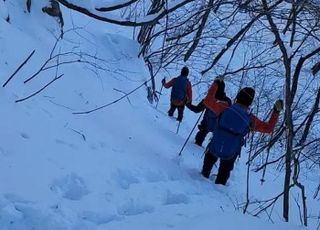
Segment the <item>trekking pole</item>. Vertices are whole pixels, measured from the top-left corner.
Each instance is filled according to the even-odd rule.
[[[182,121],[179,121],[176,132],[176,134],[178,134],[181,122]]]
[[[265,176],[268,163],[269,159],[270,152],[271,146],[272,145],[268,146],[267,150],[267,154],[265,164],[262,175],[262,178],[260,179],[261,185],[265,182]],[[273,131],[270,137],[269,143],[271,143],[273,137],[274,131]]]
[[[156,110],[161,96],[163,87],[165,85],[162,84],[159,94],[158,101],[157,99],[156,108],[155,106]]]
[[[205,110],[203,110],[200,115],[192,129],[190,133],[189,134],[189,135],[183,145],[178,155],[179,156],[181,156],[182,152],[191,136],[195,128],[200,120],[201,117]]]

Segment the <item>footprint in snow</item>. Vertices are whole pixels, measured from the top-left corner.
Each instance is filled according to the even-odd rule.
[[[167,205],[182,204],[187,204],[189,203],[189,199],[188,196],[182,193],[173,193],[170,191],[169,190],[164,198],[163,205]]]
[[[24,133],[20,133],[21,137],[23,137],[25,139],[29,139],[30,138],[28,134]]]
[[[83,179],[77,175],[73,173],[62,178],[54,180],[50,188],[53,191],[60,195],[64,198],[71,200],[81,200],[83,196],[87,195],[89,192]]]
[[[136,201],[130,200],[129,202],[123,205],[119,208],[118,209],[118,213],[119,215],[128,216],[132,216],[141,214],[146,213],[150,213],[154,211],[154,207],[150,205],[142,203],[140,202],[142,201]]]
[[[4,198],[9,201],[13,203],[27,204],[31,204],[34,202],[26,200],[23,198],[13,193],[6,193],[5,195],[4,193]]]
[[[5,156],[5,157],[10,155],[10,152],[6,150],[1,147],[0,148],[0,155]]]
[[[140,181],[135,177],[131,171],[124,170],[120,169],[119,168],[116,174],[115,174],[114,178],[116,182],[119,186],[121,188],[127,190],[133,184],[138,184]]]
[[[97,225],[106,224],[113,221],[118,221],[123,219],[124,218],[115,214],[101,213],[97,213],[89,211],[85,211],[79,215],[81,219],[91,222]]]
[[[157,172],[150,170],[148,170],[145,176],[145,177],[147,181],[148,182],[153,183],[158,182],[165,181],[167,180],[167,176],[162,172]]]

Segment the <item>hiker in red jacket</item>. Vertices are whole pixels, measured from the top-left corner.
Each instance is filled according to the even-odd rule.
[[[189,73],[189,69],[186,67],[181,68],[181,73],[179,77],[174,78],[168,82],[166,83],[165,79],[162,80],[162,83],[165,88],[169,88],[172,87],[171,93],[170,108],[168,112],[168,116],[173,116],[174,111],[177,109],[178,111],[177,121],[181,122],[183,118],[183,114],[185,105],[185,103],[190,102],[192,102],[192,89],[191,84],[187,77]]]
[[[278,100],[274,105],[271,116],[267,122],[262,121],[252,114],[248,112],[248,110],[255,96],[255,92],[254,88],[246,87],[240,90],[237,95],[235,104],[229,107],[228,102],[216,100],[215,95],[217,90],[218,84],[214,83],[210,88],[204,101],[206,107],[216,114],[218,121],[211,140],[207,148],[203,164],[202,175],[208,179],[213,166],[220,157],[220,163],[215,183],[225,185],[229,177],[234,165],[234,163],[240,152],[243,144],[245,135],[250,131],[255,131],[263,133],[271,133],[273,130],[278,119],[279,113],[283,108],[283,104],[282,100]]]
[[[208,133],[213,131],[217,122],[216,121],[216,114],[209,109],[208,110],[204,104],[204,99],[197,104],[198,105],[194,105],[191,103],[186,103],[186,107],[192,111],[196,113],[200,113],[200,112],[204,111],[203,119],[202,120],[198,126],[198,131],[195,137],[195,143],[201,147]],[[215,95],[215,99],[227,102],[230,107],[232,104],[232,102],[230,98],[226,96],[225,90],[225,86],[224,82],[219,80],[215,80],[218,86]]]

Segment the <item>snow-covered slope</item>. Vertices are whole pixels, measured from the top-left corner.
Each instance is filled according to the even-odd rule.
[[[203,149],[194,145],[191,139],[180,159],[177,155],[197,117],[186,110],[187,119],[183,123],[178,134],[176,134],[176,121],[167,117],[168,97],[163,95],[157,110],[147,102],[145,86],[126,98],[99,111],[83,115],[75,115],[74,112],[90,110],[113,101],[140,85],[149,78],[147,71],[142,60],[137,58],[138,44],[129,39],[131,31],[118,29],[109,25],[99,24],[66,11],[66,34],[53,53],[60,54],[68,53],[59,58],[60,62],[77,60],[81,55],[81,61],[90,63],[61,64],[58,68],[53,68],[42,72],[26,84],[22,82],[38,71],[51,52],[59,32],[54,19],[42,14],[40,10],[44,3],[34,1],[31,14],[25,12],[23,0],[8,3],[11,25],[0,18],[0,68],[2,85],[8,78],[34,49],[35,53],[30,60],[6,86],[0,90],[0,103],[2,108],[0,124],[0,230],[42,230],[75,229],[79,230],[100,229],[210,229],[268,229],[291,230],[300,228],[288,224],[280,223],[274,225],[252,217],[242,215],[234,209],[235,202],[234,197],[243,196],[244,188],[239,186],[239,169],[236,168],[230,182],[232,186],[223,187],[215,186],[212,181],[203,179],[199,173],[202,160]],[[30,95],[40,89],[55,77],[61,74],[65,74],[34,97],[19,103],[14,101]],[[57,58],[48,65],[55,65]]]

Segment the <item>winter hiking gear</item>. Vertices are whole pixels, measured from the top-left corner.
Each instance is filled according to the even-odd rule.
[[[225,84],[223,80],[219,78],[216,78],[214,81],[214,83],[216,83],[218,87],[216,92],[215,97],[216,99],[221,100],[226,96],[225,93]]]
[[[264,122],[255,117],[254,115],[247,112],[249,106],[252,102],[255,94],[254,89],[247,87],[240,90],[236,97],[236,103],[229,108],[226,102],[222,102],[214,98],[218,88],[218,83],[215,82],[210,88],[204,102],[205,106],[213,112],[218,117],[219,121],[213,133],[215,135],[211,140],[207,149],[203,164],[202,175],[208,177],[210,174],[213,164],[220,158],[220,163],[217,178],[215,182],[217,184],[221,184],[225,185],[230,175],[235,160],[240,153],[243,142],[244,135],[249,132],[249,130],[265,133],[271,133],[274,128],[278,118],[279,114],[276,110],[273,110],[268,122]]]
[[[238,104],[235,104],[230,107],[225,109],[220,115],[216,126],[214,130],[212,139],[209,144],[209,151],[218,157],[224,160],[228,160],[234,157],[235,154],[239,152],[241,148],[244,143],[244,137],[249,131],[250,120],[248,112]]]
[[[162,82],[162,86],[163,85],[166,83],[166,79],[164,77],[161,82]]]
[[[181,75],[178,77],[174,78],[168,82],[166,83],[164,79],[163,84],[165,88],[169,88],[172,87],[171,96],[171,103],[172,103],[177,106],[182,105],[183,105],[187,102],[191,102],[192,100],[192,89],[191,84],[186,75]],[[181,72],[183,72],[182,69]]]
[[[177,127],[176,134],[178,134],[180,127],[181,121],[178,121]]]
[[[172,117],[176,109],[177,109],[178,112],[177,121],[181,122],[183,118],[184,106],[177,106],[172,104],[171,103],[170,108],[168,112],[168,116]]]
[[[189,75],[189,71],[188,67],[184,66],[181,70],[181,76],[187,77]]]
[[[209,132],[213,132],[214,129],[216,124],[216,120],[217,118],[214,112],[213,113],[210,109],[206,109],[205,112],[203,119],[198,127],[199,129],[195,137],[195,143],[200,146],[202,146],[202,144],[204,141],[206,136]],[[224,98],[221,99],[221,101],[223,101],[227,102],[229,106],[232,104],[231,99],[227,97],[224,94]],[[217,96],[216,97],[217,99]]]
[[[252,114],[250,114],[250,129],[251,131],[255,131],[263,133],[271,133],[277,121],[279,114],[279,113],[274,110],[271,112],[271,116],[268,122],[261,121],[261,120],[256,117]],[[227,102],[218,100],[215,97],[215,93],[217,90],[217,85],[214,83],[210,88],[204,100],[204,105],[218,116],[229,106]],[[248,106],[243,105],[237,100],[236,99],[236,103],[248,110]],[[241,89],[239,92],[240,93]]]
[[[178,155],[179,156],[183,155],[182,154],[182,152],[184,149],[192,134],[194,130],[201,118],[204,111],[202,111],[200,115],[192,129],[183,145]]]
[[[234,155],[231,159],[227,160],[220,159],[219,171],[218,172],[215,182],[215,184],[220,184],[225,185],[230,176],[230,174],[234,167],[234,164],[238,156],[238,154]],[[218,159],[219,158],[207,152],[205,155],[202,169],[201,173],[204,177],[209,178],[212,169],[214,164],[217,162]]]
[[[185,76],[184,78],[182,75],[174,79],[174,83],[172,87],[171,94],[171,101],[175,101],[175,100],[184,102],[186,98],[186,91],[188,80]]]
[[[191,84],[187,77],[189,72],[188,68],[187,67],[183,67],[181,71],[181,75],[178,77],[174,78],[166,84],[165,79],[162,80],[162,83],[165,88],[169,88],[172,87],[171,93],[170,106],[168,113],[169,116],[173,116],[173,114],[176,108],[178,109],[178,115],[177,119],[178,121],[182,121],[184,108],[186,102],[191,102],[192,100],[192,89]]]
[[[205,110],[205,112],[202,120],[198,127],[199,131],[197,133],[195,137],[195,143],[200,146],[202,146],[206,136],[208,133],[213,131],[215,127],[216,123],[216,117],[215,113],[208,109],[207,110],[204,104],[204,100],[202,100],[199,104],[195,106],[190,103],[187,103],[186,106],[192,111],[196,113],[198,113],[204,110]],[[224,90],[225,90],[225,84],[222,79],[218,78],[216,78],[214,82],[218,85],[218,87],[215,95],[215,99],[216,99],[227,102],[229,106],[232,104],[231,99],[227,97]]]
[[[160,89],[159,95],[155,108],[157,109],[159,101],[160,101],[160,96],[161,98],[163,87],[163,83]],[[165,80],[164,78],[163,80]]]
[[[244,87],[246,88],[241,89],[238,93],[236,97],[237,104],[238,103],[248,107],[251,105],[255,95],[255,90],[253,88],[249,87]]]
[[[277,100],[274,105],[274,110],[279,113],[282,111],[283,107],[283,100]]]

